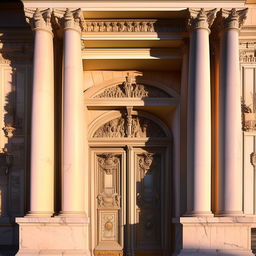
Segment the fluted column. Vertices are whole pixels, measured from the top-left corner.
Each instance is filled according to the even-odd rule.
[[[30,178],[31,182],[30,199],[30,213],[27,215],[36,216],[50,216],[53,214],[54,190],[54,92],[53,69],[53,36],[51,24],[51,13],[50,9],[44,10],[35,9],[37,11],[25,10],[27,18],[29,21],[35,33],[34,50],[33,78],[32,99],[32,118],[31,141],[31,171]]]
[[[63,104],[63,149],[62,172],[62,215],[75,216],[80,215],[84,215],[84,161],[85,157],[84,152],[84,115],[83,92],[83,73],[81,51],[81,36],[82,14],[81,9],[72,11],[68,8],[63,16],[64,40],[64,75]]]
[[[220,59],[220,84],[219,97],[220,101],[219,126],[219,156],[218,195],[218,205],[217,210],[219,215],[229,216],[242,214],[242,164],[241,160],[242,156],[242,150],[241,145],[242,141],[241,126],[240,74],[239,59],[239,29],[246,15],[247,10],[242,10],[238,11],[234,9],[230,10],[221,10],[219,18],[221,22]]]
[[[202,9],[200,10],[190,10],[190,16],[189,23],[191,32],[190,39],[189,70],[188,93],[188,131],[187,135],[188,145],[187,186],[187,215],[192,216],[203,216],[211,215],[211,107],[210,84],[210,66],[209,43],[209,27],[212,23],[215,16],[216,10],[207,11]]]

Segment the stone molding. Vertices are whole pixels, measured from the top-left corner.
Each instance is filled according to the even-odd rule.
[[[188,11],[189,15],[188,22],[188,26],[189,30],[202,29],[206,29],[210,31],[209,28],[212,24],[216,16],[217,9],[216,8],[211,10],[205,10],[204,8],[198,9],[190,9],[189,7]]]
[[[33,31],[34,30],[45,30],[49,32],[52,32],[52,26],[51,22],[52,16],[52,11],[50,8],[46,9],[42,9],[38,8],[36,9],[32,9],[24,8],[24,9],[26,20],[30,25]]]

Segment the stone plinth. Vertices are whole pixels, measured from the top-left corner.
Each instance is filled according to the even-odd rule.
[[[184,217],[174,220],[174,222],[181,225],[182,232],[175,235],[181,236],[181,250],[178,256],[188,256],[193,255],[212,256],[216,255],[227,256],[243,255],[250,256],[254,255],[251,250],[251,228],[256,226],[256,218],[252,217]]]
[[[16,222],[19,224],[20,234],[20,247],[17,256],[40,255],[45,255],[58,256],[63,255],[67,256],[71,255],[82,256],[89,256],[90,254],[86,242],[88,234],[88,228],[89,218],[67,218],[63,217],[43,218],[37,218],[25,217],[23,218],[16,218]]]

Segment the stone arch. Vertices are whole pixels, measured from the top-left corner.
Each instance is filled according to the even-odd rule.
[[[166,124],[156,116],[144,111],[132,111],[131,116],[133,124],[131,126],[131,133],[129,137],[127,115],[124,111],[112,110],[105,113],[100,116],[93,121],[89,126],[89,139],[110,138],[138,138],[172,138],[172,134]],[[103,129],[101,134],[100,129]],[[113,130],[110,129],[113,128]]]

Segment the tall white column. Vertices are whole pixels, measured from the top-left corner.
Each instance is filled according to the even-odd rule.
[[[241,126],[240,74],[239,59],[239,29],[246,15],[247,10],[242,10],[238,11],[234,9],[230,10],[221,10],[220,16],[222,28],[221,34],[220,61],[220,77],[219,102],[220,106],[219,121],[219,153],[218,200],[217,214],[226,216],[239,215],[243,214],[242,205],[242,164],[241,159],[242,155],[241,140],[242,139]]]
[[[211,215],[211,111],[210,76],[209,34],[209,27],[213,21],[215,16],[216,10],[205,11],[204,8],[200,10],[190,10],[190,16],[189,23],[191,31],[190,43],[189,66],[188,97],[188,130],[187,134],[188,146],[187,152],[188,156],[187,175],[187,215],[192,216],[206,216]]]
[[[84,152],[84,136],[85,131],[84,126],[84,115],[83,92],[83,74],[81,50],[81,37],[82,13],[80,9],[73,11],[67,9],[63,17],[64,35],[64,78],[63,101],[63,143],[62,176],[62,215],[73,216],[84,215],[84,161],[85,157]]]
[[[53,214],[54,200],[54,95],[53,60],[53,36],[51,24],[51,13],[50,9],[46,10],[41,10],[37,9],[34,13],[28,10],[26,12],[27,17],[29,20],[35,33],[34,50],[33,78],[32,99],[32,119],[31,142],[31,175],[30,208],[30,212],[27,216],[41,216],[39,217],[50,216]]]

